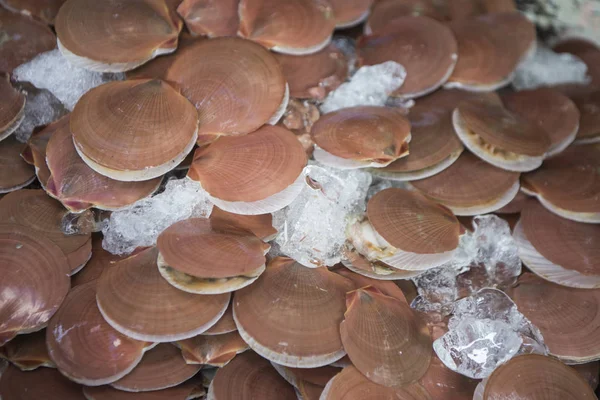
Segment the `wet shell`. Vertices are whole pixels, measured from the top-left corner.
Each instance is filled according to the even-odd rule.
[[[247,351],[239,355],[223,368],[218,369],[216,374],[210,385],[208,392],[207,400],[249,400],[253,399],[270,400],[297,400],[296,396],[292,386],[287,383],[277,372],[268,361],[251,351]]]
[[[457,43],[451,30],[444,25],[428,17],[414,17],[410,16],[397,18],[383,29],[370,36],[363,37],[358,44],[358,53],[359,59],[363,65],[373,65],[388,61],[396,61],[407,69],[407,77],[402,86],[391,95],[403,98],[412,98],[422,96],[433,91],[445,83],[455,67],[457,60]]]
[[[58,38],[58,46],[62,54],[74,65],[94,71],[103,72],[120,72],[130,70],[160,55],[173,52],[177,47],[177,39],[183,25],[181,21],[169,8],[165,0],[108,0],[99,2],[91,0],[67,0],[56,17],[55,26]]]
[[[239,214],[253,215],[274,212],[290,204],[300,192],[304,184],[302,171],[306,163],[306,155],[302,146],[293,134],[285,128],[267,125],[252,133],[241,137],[223,137],[207,147],[197,149],[193,162],[188,174],[190,178],[201,182],[202,186],[209,194],[212,202],[223,210]]]
[[[339,85],[345,81],[348,75],[348,70],[347,61],[343,53],[331,45],[316,53],[309,55],[299,56],[280,54],[275,54],[276,59],[281,65],[285,79],[288,83],[291,97],[301,99],[314,99],[323,100],[329,92],[336,89]]]
[[[495,211],[507,205],[517,194],[519,190],[519,173],[503,170],[495,167],[467,152],[463,152],[456,162],[445,170],[434,176],[424,179],[410,182],[412,186],[428,197],[446,206],[456,215],[477,215]]]
[[[51,174],[45,185],[47,192],[53,197],[57,199],[72,212],[80,212],[92,207],[104,210],[116,210],[124,208],[153,193],[159,186],[161,179],[157,178],[140,182],[122,182],[107,177],[95,171],[86,164],[77,153],[69,127],[70,116],[66,116],[53,124],[57,125],[46,147],[46,163]]]
[[[66,257],[72,274],[79,271],[91,257],[91,238],[90,234],[67,235],[63,233],[63,219],[68,213],[57,201],[47,196],[43,190],[20,190],[10,194],[0,200],[0,221],[6,223],[13,223],[29,227],[54,243],[60,248]]]
[[[201,364],[222,367],[228,363],[238,354],[250,348],[236,331],[219,335],[199,335],[192,338],[177,342],[177,344],[181,349],[185,362],[189,364]]]
[[[541,164],[546,153],[550,148],[551,143],[548,134],[540,126],[525,119],[499,105],[474,100],[462,102],[453,113],[453,122],[456,133],[466,147],[476,155],[494,166],[511,171],[528,171],[538,168]]]
[[[344,169],[357,168],[372,166],[376,167],[385,166],[399,158],[407,155],[411,132],[411,126],[407,119],[393,108],[365,106],[358,106],[343,109],[323,115],[313,126],[311,130],[311,136],[317,146],[314,155],[316,160],[324,164]]]
[[[44,189],[50,175],[50,172],[46,163],[46,149],[50,138],[59,124],[53,123],[42,129],[34,131],[29,139],[25,148],[21,154],[22,158],[29,164],[34,165],[36,174],[40,184]]]
[[[216,323],[224,314],[230,299],[230,294],[212,295],[200,295],[188,293],[178,290],[161,277],[156,262],[158,252],[157,248],[150,248],[119,262],[115,266],[105,270],[97,281],[98,289],[97,299],[100,311],[109,324],[122,333],[139,340],[166,342],[186,339],[202,333]]]
[[[200,366],[188,365],[182,356],[181,351],[173,345],[168,343],[160,343],[155,347],[147,351],[138,365],[126,376],[111,384],[111,386],[122,391],[133,392],[142,392],[160,390],[179,385],[193,376],[200,370]]]
[[[342,342],[347,353],[354,366],[369,379],[378,384],[389,387],[402,386],[416,381],[424,375],[430,363],[432,343],[427,326],[410,308],[406,303],[385,295],[370,286],[347,293],[347,309],[340,327]]]
[[[515,229],[513,234],[519,248],[519,256],[527,267],[542,278],[561,285],[578,288],[600,288],[600,225],[581,223],[562,218],[548,211],[541,204],[531,199],[521,212],[521,218]]]
[[[56,16],[60,8],[65,1],[66,0],[1,0],[0,3],[8,9],[14,12],[18,12],[24,15],[36,18],[48,24],[53,24]]]
[[[404,0],[400,1],[394,0],[380,0],[375,2],[368,20],[365,24],[364,31],[368,35],[385,29],[389,24],[393,24],[396,19],[408,16],[424,16],[432,18],[439,21],[443,21],[446,17],[446,12],[445,5],[432,0]]]
[[[320,0],[290,0],[283,2],[276,0],[265,0],[258,2],[250,0],[241,0],[239,6],[240,26],[238,34],[243,37],[253,40],[274,51],[286,54],[300,55],[311,54],[323,49],[330,41],[336,22],[331,6],[328,2]]]
[[[446,367],[435,354],[433,354],[427,371],[423,377],[418,381],[435,400],[472,400],[474,391],[479,381],[467,377],[451,370]]]
[[[184,400],[199,399],[203,398],[205,391],[198,380],[192,379],[191,381],[185,382],[177,386],[161,390],[156,391],[133,393],[122,391],[109,386],[89,387],[85,387],[83,392],[87,400]]]
[[[112,254],[102,248],[102,236],[99,234],[92,238],[92,256],[83,269],[76,274],[72,276],[71,281],[72,288],[73,287],[98,279],[104,270],[113,266],[119,261],[126,257]]]
[[[34,371],[24,372],[13,366],[9,366],[0,376],[0,397],[7,400],[25,400],[42,399],[47,398],[51,394],[52,398],[63,400],[85,400],[82,390],[80,385],[69,380],[61,374],[58,370],[50,368],[40,368]]]
[[[40,367],[55,367],[54,363],[50,360],[46,343],[46,330],[40,331],[24,335],[19,335],[0,348],[0,358],[6,359],[23,371],[27,371],[34,370]]]
[[[360,24],[368,18],[370,9],[375,0],[330,0],[336,24],[336,28],[341,29],[353,27]]]
[[[487,380],[483,396],[483,400],[502,400],[512,398],[525,398],[535,400],[549,399],[578,400],[595,399],[596,397],[586,381],[573,369],[552,358],[534,354],[516,356],[496,369]]]
[[[48,324],[46,339],[50,356],[63,375],[76,382],[91,386],[95,386],[114,382],[129,373],[140,361],[144,352],[149,344],[132,339],[114,330],[102,317],[96,304],[96,282],[91,282],[79,286],[70,291],[61,307]]]
[[[4,140],[16,130],[24,119],[25,97],[21,92],[12,87],[8,75],[0,74],[0,141]]]
[[[16,14],[0,8],[0,26],[2,26],[3,35],[2,44],[0,48],[0,73],[12,73],[13,69],[20,65],[29,61],[39,54],[56,48],[56,38],[51,29],[45,24],[22,15]]]
[[[228,333],[233,332],[237,330],[233,316],[232,304],[230,303],[226,311],[216,324],[214,325],[206,331],[201,334],[205,335],[219,335]]]
[[[311,368],[326,365],[339,359],[345,355],[339,334],[339,325],[343,318],[345,293],[353,288],[352,282],[324,268],[307,268],[289,258],[277,257],[270,262],[262,276],[252,285],[237,291],[234,298],[234,318],[240,334],[252,349],[271,361],[290,367]]]
[[[544,342],[548,347],[550,354],[567,363],[582,363],[600,359],[600,345],[597,340],[600,330],[600,290],[573,289],[551,283],[542,279],[531,273],[526,273],[520,277],[517,286],[511,290],[510,295],[515,302],[520,312],[539,328],[544,338]]]
[[[559,92],[550,88],[539,88],[541,89],[527,90],[507,94],[502,97],[503,102],[506,108],[529,121],[537,124],[545,130],[550,138],[551,144],[547,155],[550,156],[559,153],[572,143],[578,131],[580,115],[576,106],[570,99]]]
[[[210,215],[210,220],[218,222],[220,224],[229,224],[235,227],[249,232],[264,241],[269,241],[274,238],[278,231],[273,226],[273,219],[272,214],[248,215],[243,215],[231,213],[223,210],[217,207],[214,207]]]
[[[594,92],[574,97],[573,99],[580,112],[580,116],[579,129],[576,138],[576,144],[582,144],[595,143],[600,142],[600,90]]]
[[[0,142],[0,193],[8,193],[22,188],[28,185],[34,181],[36,177],[34,168],[21,157],[21,152],[25,149],[26,145],[19,142],[14,137],[10,137]]]
[[[3,289],[0,295],[0,345],[4,344],[18,334],[38,331],[46,326],[48,321],[57,310],[69,290],[69,270],[66,258],[59,247],[39,233],[28,227],[3,223],[0,226],[0,272]]]
[[[203,40],[195,41],[186,46],[178,53],[165,75],[166,80],[175,82],[180,85],[182,94],[198,109],[199,119],[199,135],[242,135],[254,131],[266,123],[275,124],[283,113],[287,104],[287,87],[282,70],[274,56],[257,44],[238,38],[219,38],[212,40]],[[236,54],[235,60],[231,58],[231,54]]]
[[[110,178],[123,181],[138,181],[147,180],[160,176],[173,169],[183,160],[192,149],[197,139],[197,112],[187,100],[168,84],[159,80],[134,80],[130,81],[111,82],[92,89],[79,100],[70,117],[70,127],[77,152],[86,164],[95,171]]]
[[[239,26],[238,8],[239,0],[185,0],[177,7],[177,12],[183,18],[188,29],[193,35],[201,35],[210,37],[231,36],[235,36]]]

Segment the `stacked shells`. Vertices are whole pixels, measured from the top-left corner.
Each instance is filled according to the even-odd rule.
[[[536,45],[535,27],[509,1],[455,0],[0,0],[0,21],[0,399],[206,399],[210,400],[485,399],[593,399],[600,357],[600,146],[600,88],[596,65],[600,48],[577,39],[556,45],[556,51],[574,53],[590,66],[588,85],[548,87],[518,92],[504,88]],[[543,334],[551,357],[529,354],[512,358],[481,383],[450,370],[433,352],[432,342],[447,325],[411,308],[415,288],[410,279],[452,262],[458,254],[464,229],[459,218],[491,213],[513,214],[515,243],[527,269],[506,292]],[[270,250],[277,233],[272,215],[293,203],[307,186],[321,187],[305,173],[308,162],[350,174],[357,171],[388,182],[345,221],[342,263],[308,268],[287,255]],[[36,130],[25,144],[13,135],[25,117],[26,98],[9,80],[13,68],[54,47],[73,65],[95,72],[126,72],[127,79],[105,83],[86,92],[68,114]],[[136,209],[137,202],[159,193],[165,182],[174,177],[194,183],[213,208],[209,216],[184,218],[162,229],[155,242],[126,254],[112,254],[103,248],[102,221],[111,212]],[[319,115],[319,105],[359,68],[391,61],[402,64],[408,75],[386,105],[362,104]],[[331,39],[335,33],[357,36],[353,54]]]

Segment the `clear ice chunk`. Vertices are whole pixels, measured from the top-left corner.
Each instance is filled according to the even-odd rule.
[[[31,83],[38,88],[48,90],[57,98],[62,102],[67,109],[72,110],[81,96],[91,89],[109,81],[124,79],[124,74],[105,74],[91,71],[77,67],[68,62],[63,56],[58,49],[46,52],[40,54],[30,61],[19,66],[13,72],[13,79],[20,81],[26,81]]]
[[[517,67],[512,83],[513,88],[517,90],[534,89],[539,87],[570,83],[576,83],[585,84],[589,82],[587,75],[587,66],[582,60],[571,54],[565,53],[556,53],[542,45],[538,45],[535,54],[531,57],[525,60]]]
[[[275,240],[280,253],[292,258],[308,267],[331,266],[341,261],[341,252],[346,241],[345,228],[350,215],[364,212],[366,195],[371,182],[371,175],[367,172],[360,170],[340,170],[317,164],[313,162],[306,169],[306,185],[298,197],[287,207],[273,214],[273,225],[279,233]]]
[[[328,113],[339,109],[363,105],[380,106],[384,106],[390,94],[396,90],[403,84],[406,77],[406,71],[403,66],[393,61],[388,61],[381,64],[370,66],[364,66],[358,69],[349,81],[341,85],[335,90],[329,93],[320,108],[322,113]]]
[[[193,217],[208,217],[212,210],[213,205],[208,201],[207,196],[199,183],[188,178],[168,180],[163,192],[147,198],[140,200],[128,209],[113,212],[103,231],[104,235],[103,248],[111,253],[120,255],[132,253],[137,247],[153,246],[156,242],[157,238],[162,231],[178,221]]]

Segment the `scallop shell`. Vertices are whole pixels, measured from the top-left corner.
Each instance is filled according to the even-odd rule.
[[[271,362],[272,365],[275,369],[285,380],[296,388],[299,389],[302,383],[305,382],[323,388],[328,382],[332,378],[341,371],[340,367],[326,366],[315,368],[294,368],[288,367]]]
[[[519,255],[525,265],[532,271],[541,277],[552,282],[565,286],[577,288],[600,288],[600,225],[581,223],[562,218],[548,211],[540,204],[531,199],[521,212],[521,218],[515,227],[513,235],[519,248]]]
[[[0,142],[10,136],[19,126],[25,117],[24,110],[26,100],[24,94],[12,87],[8,75],[0,74]]]
[[[36,174],[40,184],[44,189],[51,173],[50,172],[46,163],[46,151],[49,140],[56,128],[60,127],[60,120],[59,122],[50,124],[44,128],[39,130],[35,130],[30,137],[24,150],[22,151],[21,156],[27,163],[34,165]]]
[[[576,144],[587,144],[600,142],[600,89],[594,92],[574,97],[573,99],[580,113],[579,129],[575,141]]]
[[[400,1],[394,0],[380,0],[375,2],[364,28],[364,33],[368,35],[381,30],[385,30],[389,24],[393,24],[396,19],[404,17],[417,15],[429,17],[436,20],[441,21],[445,20],[446,16],[446,4],[432,0],[404,0]]]
[[[426,324],[410,308],[406,303],[385,295],[370,286],[347,293],[347,309],[340,327],[341,339],[348,356],[356,368],[369,379],[378,384],[389,387],[403,386],[416,381],[424,375],[429,366],[432,350],[432,341]]]
[[[521,172],[534,170],[540,166],[551,144],[548,134],[540,126],[525,119],[499,105],[478,101],[466,101],[461,103],[453,113],[453,125],[458,136],[465,146],[476,155],[494,166],[511,171]]]
[[[379,261],[370,261],[364,256],[360,254],[355,250],[345,252],[345,259],[342,260],[342,264],[351,271],[362,276],[381,281],[390,280],[395,280],[410,279],[417,276],[423,272],[422,270],[412,271],[399,269]]]
[[[178,290],[161,277],[156,262],[158,252],[157,248],[149,248],[120,262],[115,266],[105,270],[97,282],[97,300],[100,311],[109,324],[122,333],[139,340],[166,342],[186,339],[202,333],[216,323],[225,312],[230,298],[230,294],[210,295],[200,295],[188,293]]]
[[[109,386],[89,387],[84,387],[83,393],[86,400],[177,400],[181,400],[202,399],[206,392],[198,380],[192,379],[191,381],[185,382],[177,386],[161,390],[156,391],[133,393],[122,391]]]
[[[170,53],[176,50],[178,37],[183,25],[181,21],[169,7],[165,0],[109,0],[98,2],[91,0],[67,0],[56,17],[55,26],[58,38],[58,46],[61,52],[70,63],[89,70],[101,72],[120,72],[130,70],[162,54]]]
[[[57,14],[60,8],[65,1],[66,0],[1,0],[0,3],[6,8],[14,12],[18,12],[26,16],[33,17],[46,23],[52,25]]]
[[[519,190],[519,174],[494,167],[470,153],[464,151],[456,162],[445,170],[434,176],[424,179],[411,182],[411,186],[433,200],[438,202],[449,208],[456,215],[475,215],[489,213],[504,207],[516,196]]]
[[[571,365],[571,368],[575,369],[591,386],[592,390],[597,390],[600,379],[600,362],[596,361],[595,362],[585,363],[586,364]]]
[[[0,348],[0,358],[4,358],[23,371],[29,371],[34,370],[40,367],[49,367],[51,368],[56,367],[49,357],[48,350],[46,344],[46,330],[40,330],[40,331],[23,335],[18,335]]]
[[[541,399],[582,400],[595,399],[595,395],[585,380],[573,369],[552,358],[535,354],[519,355],[499,366],[487,379],[483,396],[483,400],[502,400],[517,396],[522,398]]]
[[[407,300],[402,290],[393,282],[374,279],[353,272],[345,268],[333,271],[351,280],[355,284],[355,288],[358,289],[363,288],[367,286],[371,286],[375,288],[385,295],[396,299],[408,305]]]
[[[401,157],[406,156],[411,138],[411,126],[407,119],[395,109],[386,107],[359,106],[342,109],[323,115],[311,128],[311,137],[317,146],[314,155],[315,159],[321,163],[339,168],[356,168],[372,166],[377,167],[385,166]]]
[[[0,227],[0,273],[3,287],[0,304],[0,345],[4,344],[18,334],[34,332],[43,328],[47,325],[48,321],[57,310],[65,297],[69,289],[68,264],[64,255],[58,246],[31,228],[14,224],[2,223]]]
[[[408,16],[398,18],[371,36],[362,37],[358,42],[357,49],[360,62],[364,65],[373,65],[388,61],[395,61],[406,68],[407,76],[402,86],[391,95],[402,98],[412,98],[422,96],[434,91],[447,81],[457,62],[457,43],[451,30],[444,25],[428,17],[420,16]]]
[[[531,321],[541,332],[551,355],[566,363],[583,363],[600,359],[600,345],[597,340],[600,323],[600,290],[589,290],[569,288],[551,283],[530,273],[526,273],[520,277],[518,283],[509,293],[521,313]]]
[[[250,348],[236,331],[218,335],[199,335],[192,338],[177,342],[177,344],[182,350],[183,356],[187,364],[198,364],[222,367],[231,361],[236,355],[245,351]]]
[[[375,0],[330,0],[331,5],[336,24],[336,29],[344,29],[353,27],[359,25],[369,17],[370,9]]]
[[[268,361],[251,351],[247,351],[236,357],[228,364],[225,367],[218,369],[216,374],[210,385],[208,392],[207,400],[248,400],[252,399],[271,400],[296,400],[297,398],[292,386],[287,383],[275,370]]]
[[[111,383],[111,386],[122,391],[133,392],[143,392],[160,390],[176,386],[186,381],[195,375],[200,370],[199,366],[187,364],[182,355],[181,351],[172,344],[166,343],[160,343],[155,347],[147,351],[138,365],[128,374],[117,381]]]
[[[419,382],[435,400],[473,400],[473,394],[478,383],[478,381],[467,377],[451,370],[446,367],[434,353],[431,359],[428,370],[422,378],[420,378]]]
[[[34,168],[21,157],[21,152],[25,150],[26,145],[19,142],[14,137],[10,137],[0,142],[0,193],[8,193],[22,188],[28,185],[34,181],[36,177]]]
[[[168,84],[159,80],[133,80],[127,81],[111,82],[94,88],[82,96],[71,114],[70,127],[77,152],[86,164],[95,171],[110,178],[122,181],[142,181],[158,177],[175,168],[187,155],[192,149],[197,139],[197,112],[187,100]]]
[[[529,196],[521,191],[519,191],[515,197],[505,206],[495,211],[496,214],[515,214],[520,213],[522,209],[525,205]],[[504,217],[506,216],[501,216]]]
[[[235,36],[239,26],[238,8],[239,0],[221,0],[217,1],[209,0],[184,0],[177,8],[178,14],[183,18],[188,29],[193,35],[199,35],[211,37],[230,36]]]
[[[220,224],[228,224],[251,233],[265,242],[273,239],[276,235],[277,231],[273,226],[273,218],[272,214],[248,215],[243,215],[231,213],[223,210],[217,207],[214,207],[210,215],[210,220],[218,222]]]
[[[289,367],[312,368],[329,364],[345,355],[339,334],[339,325],[343,317],[345,293],[353,288],[352,282],[324,268],[307,268],[289,258],[277,257],[270,262],[262,276],[254,284],[236,292],[233,305],[234,318],[240,334],[253,350],[269,360]]]
[[[241,0],[239,7],[240,24],[238,35],[257,42],[274,51],[286,54],[299,55],[311,54],[320,51],[329,44],[336,23],[330,3],[322,0],[288,0],[284,2],[277,0],[263,0],[259,2],[248,0]]]
[[[48,398],[49,393],[54,399],[69,400],[85,400],[81,385],[70,381],[57,370],[52,368],[40,368],[34,371],[24,372],[13,366],[9,366],[0,376],[0,397],[4,399],[21,400]]]
[[[70,291],[61,307],[48,324],[46,339],[50,356],[63,375],[76,382],[90,386],[102,385],[116,381],[129,373],[140,361],[144,352],[150,344],[135,340],[121,334],[112,328],[102,317],[96,304],[96,282],[90,282],[79,286]]]
[[[217,323],[207,330],[201,334],[203,335],[220,335],[236,331],[238,331],[233,318],[233,313],[232,304],[230,303],[227,309],[221,318],[217,322]]]
[[[239,214],[254,215],[274,212],[290,204],[300,192],[304,184],[302,171],[306,163],[306,155],[302,146],[291,132],[284,128],[266,125],[251,134],[240,137],[223,137],[207,147],[197,149],[188,176],[192,179],[199,181],[208,193],[212,202],[223,210]]]
[[[124,256],[115,255],[103,249],[102,244],[102,238],[99,234],[92,238],[92,256],[81,271],[72,276],[71,281],[71,286],[75,287],[98,279],[104,270],[113,266],[119,261],[125,258]]]

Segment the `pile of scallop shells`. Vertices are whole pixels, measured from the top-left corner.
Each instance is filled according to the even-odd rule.
[[[600,103],[600,48],[582,39],[561,41],[553,50],[572,53],[588,63],[589,82],[514,92],[507,88],[518,65],[536,49],[536,28],[506,0],[1,0],[0,17],[0,295],[0,399],[177,400],[204,398],[211,400],[333,400],[594,399],[600,367]],[[469,216],[495,212],[510,221],[525,271],[507,293],[543,334],[550,355],[518,355],[495,370],[483,385],[448,369],[432,351],[433,333],[425,317],[408,306],[416,292],[410,278],[452,260]],[[386,188],[369,199],[365,215],[350,220],[343,264],[308,268],[288,257],[267,255],[275,232],[271,214],[290,204],[307,182],[303,171],[309,158],[340,169],[363,168],[377,178],[406,182],[405,188]],[[71,64],[96,72],[126,72],[127,79],[103,84],[87,92],[68,115],[36,131],[25,145],[12,136],[24,117],[25,97],[10,81],[12,69],[55,46]],[[155,193],[174,171],[200,183],[215,207],[210,217],[179,220],[161,233],[154,247],[139,248],[126,257],[104,251],[97,221]],[[357,67],[395,61],[406,68],[406,81],[391,97],[415,103],[410,109],[387,106],[357,106],[319,115],[318,104]],[[347,55],[331,43],[335,31],[356,39],[356,65],[348,65]]]

